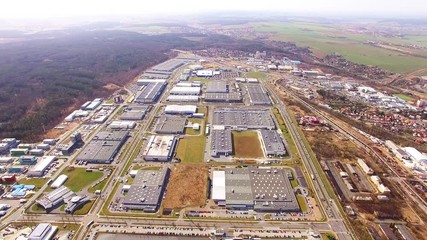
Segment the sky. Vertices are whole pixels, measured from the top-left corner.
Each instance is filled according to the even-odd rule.
[[[65,18],[74,18],[96,16],[146,15],[151,15],[155,16],[162,15],[184,15],[192,13],[199,13],[223,11],[270,11],[302,14],[337,15],[379,16],[396,17],[418,17],[427,16],[427,0],[291,0],[293,1],[285,0],[212,0],[208,1],[198,0],[115,0],[117,1],[108,0],[2,0],[0,4],[0,20],[15,19],[42,19]]]

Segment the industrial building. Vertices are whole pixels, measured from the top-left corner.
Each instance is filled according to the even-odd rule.
[[[204,98],[205,102],[232,102],[236,103],[238,102],[242,102],[242,95],[238,92],[231,92],[227,93],[206,93]]]
[[[75,196],[68,200],[67,205],[65,209],[65,212],[71,214],[75,211],[83,206],[88,202],[90,201],[90,197],[86,195],[81,195],[83,196]]]
[[[30,177],[40,177],[44,175],[45,173],[45,172],[49,166],[50,165],[57,159],[55,156],[45,156],[39,161],[38,161],[36,165],[35,165],[28,171],[27,176]]]
[[[169,73],[161,72],[151,71],[147,71],[143,73],[142,77],[149,79],[167,79],[169,78],[171,74]]]
[[[374,171],[366,164],[364,160],[359,158],[357,161],[357,162],[364,172],[365,174],[370,175],[374,174]]]
[[[160,117],[157,122],[155,129],[155,132],[161,134],[180,134],[184,133],[184,131],[187,120],[185,117],[175,116],[170,116],[166,115],[161,117]]]
[[[4,138],[6,139],[2,139],[2,141],[0,143],[0,154],[4,154],[8,152],[11,148],[15,148],[19,143],[15,138]]]
[[[68,178],[68,176],[64,174],[63,174],[59,176],[55,179],[55,181],[49,186],[54,189],[61,187],[65,182]]]
[[[129,130],[121,130],[119,131],[101,131],[96,134],[93,138],[79,154],[76,158],[77,161],[85,161],[89,163],[107,164],[112,162],[116,154],[125,142],[129,134]]]
[[[144,160],[149,161],[168,161],[172,159],[174,152],[174,150],[176,146],[178,141],[175,136],[169,135],[164,135],[160,136],[151,136],[145,149],[143,155]]]
[[[213,76],[214,74],[215,73],[211,70],[200,70],[196,71],[196,76],[199,77],[204,77],[208,78]]]
[[[166,100],[170,102],[198,102],[199,100],[199,96],[193,95],[169,95]]]
[[[283,142],[283,140],[279,133],[275,130],[270,130],[263,129],[259,130],[261,138],[264,152],[266,156],[283,156],[287,154],[286,148]]]
[[[180,58],[174,58],[169,60],[168,60],[153,67],[152,68],[153,71],[164,72],[166,72],[171,73],[178,68],[186,64],[194,61],[194,59]]]
[[[108,126],[109,128],[114,129],[131,129],[135,128],[136,124],[136,122],[134,121],[124,120],[120,120],[122,121],[112,121]]]
[[[270,97],[269,96],[267,92],[261,85],[257,84],[248,84],[246,87],[250,99],[250,103],[253,105],[270,105],[271,103]]]
[[[210,81],[207,83],[206,92],[207,93],[225,93],[229,92],[229,87],[226,81],[221,81],[215,80],[217,81]]]
[[[272,117],[269,109],[237,108],[220,108],[214,110],[213,121],[213,125],[227,127],[238,130],[257,129],[268,129],[270,130],[275,129],[275,124]]]
[[[164,168],[160,170],[138,170],[134,180],[123,202],[123,209],[135,209],[142,210],[146,212],[156,212],[160,205],[162,197],[166,188],[167,182],[169,178],[170,172],[169,168]]]
[[[28,155],[23,155],[18,158],[18,162],[22,165],[35,165],[37,162],[37,158],[36,156]]]
[[[412,147],[406,147],[402,149],[408,154],[411,159],[412,160],[417,163],[422,163],[426,162],[427,164],[427,156],[423,154],[416,149]]]
[[[76,196],[76,194],[68,188],[64,186],[62,186],[58,188],[47,194],[43,197],[39,199],[36,200],[36,203],[41,206],[47,211],[49,211],[56,208],[69,201],[72,197]]]
[[[197,106],[193,105],[167,105],[164,110],[166,114],[193,114],[197,112]]]
[[[0,157],[0,165],[6,165],[14,162],[14,158],[12,157]]]
[[[37,225],[28,236],[27,239],[30,240],[52,240],[55,235],[58,229],[58,227],[51,225],[53,224],[47,223],[41,223]]]
[[[300,208],[289,179],[292,178],[292,174],[287,170],[275,168],[263,168],[249,167],[247,168],[228,168],[224,171],[214,171],[213,178],[212,199],[219,205],[225,205],[227,209],[246,210],[252,209],[256,211],[267,212],[299,212]]]
[[[154,80],[140,80],[136,83],[142,87],[137,91],[136,96],[134,100],[135,103],[154,103],[158,101],[158,100],[165,88],[167,83],[166,80],[152,79]]]
[[[30,152],[29,151],[28,149],[18,148],[13,148],[11,149],[10,150],[10,155],[13,156],[17,157],[18,156],[26,155]]]
[[[135,121],[144,119],[144,118],[146,114],[150,109],[151,107],[148,105],[132,104],[128,106],[127,106],[124,112],[121,114],[120,119],[122,120],[126,120]]]
[[[225,129],[223,130],[212,130],[211,135],[211,156],[216,157],[220,155],[223,155],[228,156],[233,154],[232,134],[230,129]]]
[[[201,88],[199,87],[195,87],[189,86],[191,87],[180,87],[176,86],[172,88],[170,92],[171,95],[200,95],[201,91]]]

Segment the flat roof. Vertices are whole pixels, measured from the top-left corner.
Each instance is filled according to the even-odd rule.
[[[136,98],[135,96],[134,102],[149,102],[151,103],[156,101],[163,91],[166,85],[166,82],[151,82],[146,85],[144,85],[136,94]]]
[[[267,93],[267,92],[261,85],[257,84],[247,84],[246,87],[250,98],[250,102],[253,104],[260,104],[267,105],[271,104],[271,101]]]
[[[170,95],[167,97],[167,101],[176,102],[181,102],[179,101],[188,102],[198,102],[199,98],[199,96],[195,95]]]
[[[215,129],[211,131],[211,155],[215,156],[219,154],[232,154],[233,150],[232,138],[232,134],[230,129],[220,130],[215,130]]]
[[[197,106],[195,105],[167,105],[165,108],[165,112],[168,113],[196,113],[197,111]]]
[[[175,140],[176,142],[175,136],[171,135],[154,135],[156,136],[151,136],[146,148],[144,152],[144,157],[149,157],[153,156],[158,157],[163,157],[168,158],[172,156]]]
[[[173,134],[178,133],[183,133],[187,120],[185,117],[175,116],[163,116],[158,119],[155,129],[155,133],[171,133]]]
[[[265,109],[243,108],[220,108],[214,110],[213,121],[213,125],[221,125],[229,127],[233,127],[249,129],[262,129],[260,128],[275,129],[275,124],[271,115],[270,109]]]
[[[188,87],[180,87],[176,86],[171,89],[170,94],[183,95],[196,95],[200,94],[201,90],[201,87],[192,86]]]
[[[242,97],[240,93],[236,92],[230,92],[228,93],[206,93],[205,96],[205,101],[222,101],[226,102],[230,101],[235,102],[240,102],[242,101]]]
[[[286,149],[283,140],[279,134],[276,130],[270,130],[262,129],[261,128],[260,133],[264,148],[267,154],[273,153],[277,154],[282,155],[286,154]]]
[[[207,83],[206,92],[209,93],[224,93],[228,92],[228,85],[226,81],[214,80],[216,81],[210,81]]]
[[[224,201],[226,197],[225,184],[225,172],[223,171],[213,171],[212,188],[212,199],[217,200]]]

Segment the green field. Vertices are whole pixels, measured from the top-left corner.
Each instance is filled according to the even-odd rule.
[[[77,192],[88,186],[93,183],[99,179],[103,176],[103,173],[98,171],[90,172],[86,172],[86,168],[75,168],[74,170],[68,171],[68,169],[66,169],[60,174],[64,174],[68,176],[68,178],[64,185],[74,192]]]
[[[254,131],[242,131],[238,132],[233,130],[232,134],[233,142],[234,156],[238,158],[259,158],[264,156],[260,141],[259,139],[258,132]]]
[[[307,211],[307,206],[304,196],[300,195],[295,196],[297,197],[297,200],[301,210],[303,212]]]
[[[265,73],[257,72],[248,72],[247,74],[246,72],[246,77],[249,78],[265,78],[267,75]]]
[[[192,77],[188,80],[191,82],[195,81],[199,81],[203,83],[205,83],[212,80],[208,78],[194,77]]]
[[[200,131],[202,128],[202,119],[198,118],[188,118],[188,122],[196,123],[200,124],[200,129],[198,130],[194,130],[191,128],[185,128],[185,134],[188,135],[197,135],[201,133]]]
[[[25,178],[18,181],[19,184],[31,185],[35,185],[36,188],[39,189],[45,185],[48,180],[47,178]]]
[[[414,101],[414,99],[407,95],[403,94],[394,94],[392,95],[400,98],[405,101]]]
[[[274,40],[288,41],[295,42],[298,46],[305,47],[310,47],[316,55],[321,56],[331,53],[337,53],[356,63],[371,65],[375,65],[390,71],[399,73],[406,72],[411,72],[416,70],[425,68],[427,64],[427,50],[407,50],[425,57],[419,57],[408,55],[404,53],[366,44],[368,40],[384,41],[399,44],[411,44],[426,45],[427,41],[427,36],[410,36],[405,39],[397,38],[374,37],[370,35],[353,32],[349,32],[345,27],[340,25],[316,23],[300,22],[263,22],[261,23],[253,23],[252,25],[257,31],[278,33],[271,38]]]
[[[89,212],[95,201],[93,200],[91,200],[88,202],[79,209],[78,209],[72,214],[79,215],[85,215]]]
[[[202,163],[204,159],[205,142],[205,138],[202,134],[201,136],[189,136],[179,140],[176,156],[181,159],[182,164],[183,163]]]

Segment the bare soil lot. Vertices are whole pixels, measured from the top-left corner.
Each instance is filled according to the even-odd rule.
[[[235,157],[240,158],[259,158],[264,156],[263,151],[261,147],[261,143],[259,139],[258,134],[256,131],[244,131],[240,132],[232,132],[233,143],[234,147]]]

